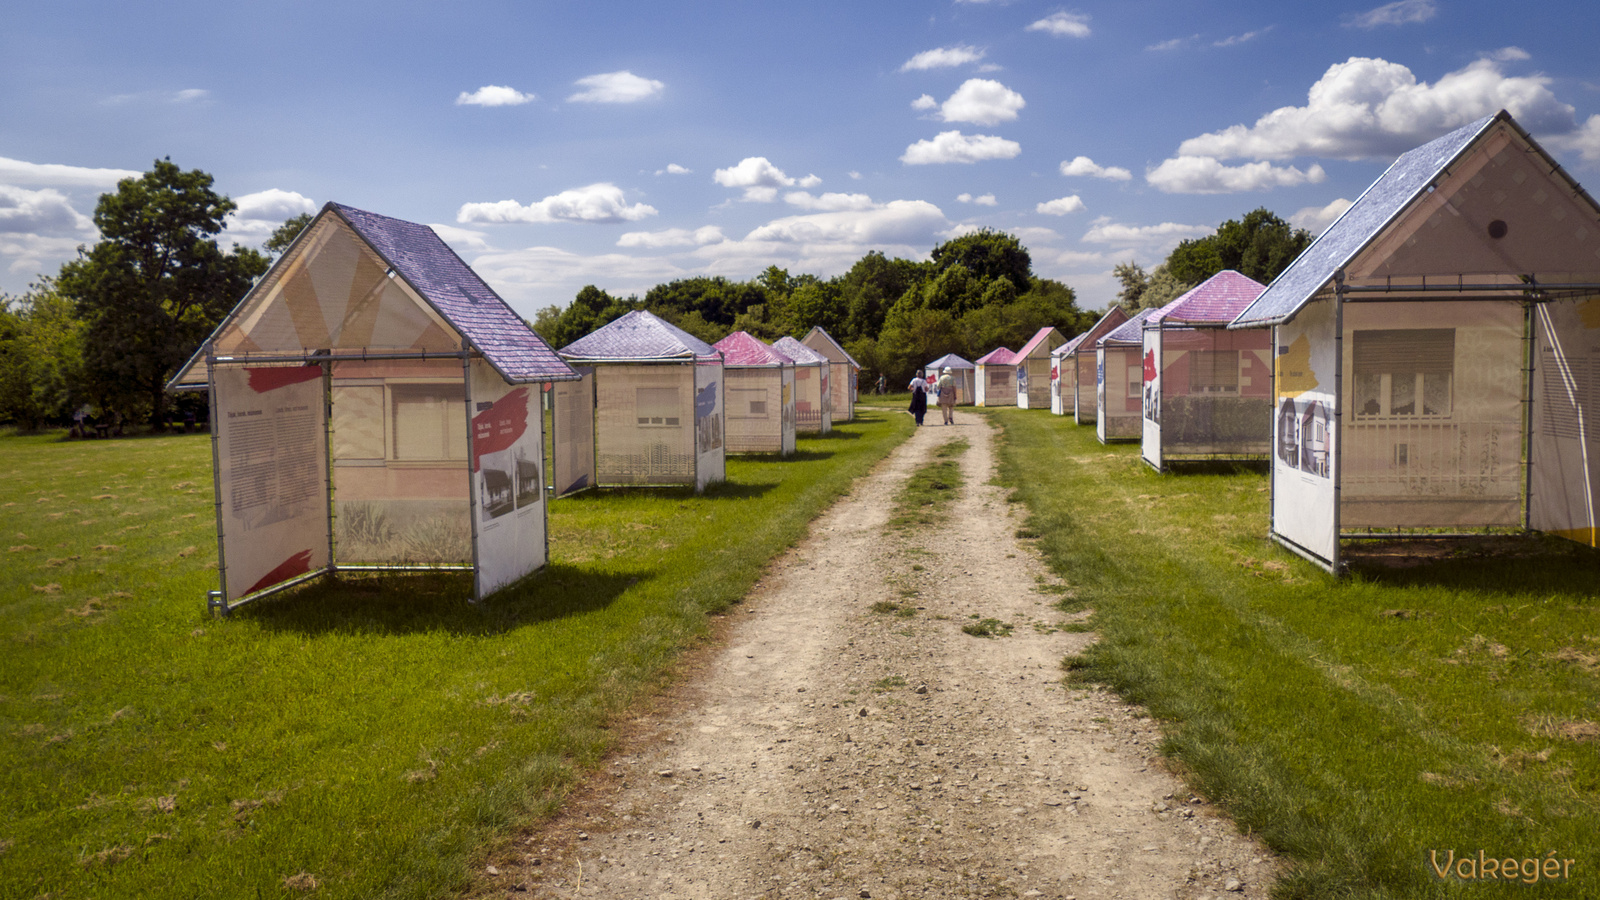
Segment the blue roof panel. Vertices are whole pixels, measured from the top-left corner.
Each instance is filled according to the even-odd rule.
[[[562,348],[559,353],[565,360],[589,362],[651,361],[721,356],[715,348],[648,311],[636,309]]]

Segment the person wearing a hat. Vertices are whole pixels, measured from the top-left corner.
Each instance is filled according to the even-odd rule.
[[[947,366],[943,368],[937,382],[937,401],[943,416],[943,424],[950,425],[955,424],[953,415],[957,391],[951,368]]]

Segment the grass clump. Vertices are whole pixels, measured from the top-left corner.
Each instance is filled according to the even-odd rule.
[[[1107,684],[1163,721],[1166,751],[1196,790],[1222,803],[1243,829],[1258,834],[1292,863],[1273,893],[1282,898],[1524,896],[1526,884],[1441,878],[1427,865],[1429,851],[1523,859],[1547,855],[1593,860],[1600,847],[1600,758],[1600,698],[1600,675],[1585,660],[1600,657],[1600,553],[1556,538],[1515,539],[1516,553],[1457,553],[1395,565],[1357,564],[1349,578],[1333,578],[1267,542],[1267,477],[1244,467],[1160,476],[1139,463],[1137,445],[1104,447],[1089,429],[1030,413],[999,412],[1008,427],[999,448],[1000,478],[1022,498],[1047,563],[1074,588],[1063,608],[1093,607],[1098,643],[1062,663],[1070,678]],[[1539,887],[1593,896],[1600,872],[1574,873],[1570,882]]]
[[[933,453],[934,459],[920,467],[910,475],[896,496],[894,509],[889,522],[890,527],[903,530],[938,524],[946,520],[949,504],[956,498],[964,481],[960,467],[960,458],[971,446],[965,438],[941,444]]]
[[[1014,624],[995,618],[982,618],[964,625],[961,630],[970,636],[990,638],[1010,636],[1014,629]],[[971,618],[978,619],[977,615]]]
[[[550,504],[550,566],[479,605],[468,604],[470,577],[448,573],[340,577],[241,607],[226,621],[207,617],[204,595],[217,584],[208,435],[66,443],[49,436],[0,437],[0,506],[8,534],[0,586],[0,846],[0,897],[281,896],[313,891],[316,898],[429,898],[458,894],[469,886],[478,856],[517,826],[554,809],[579,773],[597,762],[608,746],[607,722],[666,676],[679,652],[707,631],[708,619],[746,594],[770,559],[802,537],[811,519],[912,431],[907,417],[868,411],[827,437],[801,440],[801,459],[730,460],[729,481],[699,496],[682,489],[592,491]],[[349,516],[345,526],[371,539],[392,533],[395,525],[368,511]],[[457,538],[444,532],[417,534],[417,553],[434,552]]]

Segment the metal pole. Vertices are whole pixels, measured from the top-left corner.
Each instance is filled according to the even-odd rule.
[[[480,592],[481,575],[479,567],[478,526],[479,508],[477,492],[475,488],[476,474],[474,470],[476,462],[474,425],[475,405],[472,383],[471,360],[464,348],[462,358],[467,438],[467,460],[466,469],[473,570],[472,603],[476,604],[482,600]]]
[[[208,415],[213,462],[214,511],[216,520],[220,592],[214,598],[208,597],[208,611],[218,609],[224,617],[229,614],[223,499],[221,476],[220,434],[218,411],[218,394],[215,375],[215,359],[212,345],[208,343],[206,347],[206,356],[208,391]]]
[[[1334,514],[1331,571],[1336,575],[1341,574],[1343,569],[1341,548],[1342,510],[1342,468],[1343,438],[1342,425],[1344,400],[1343,371],[1343,340],[1344,334],[1343,305],[1345,301],[1345,271],[1341,268],[1334,273],[1335,291],[1333,302],[1335,311],[1333,419],[1333,441],[1336,452],[1330,454],[1334,499]]]
[[[323,422],[325,445],[325,480],[328,560],[327,571],[330,575],[337,574],[336,543],[336,510],[334,488],[333,439],[332,414],[333,410],[332,387],[332,361],[322,361],[324,400]]]
[[[1523,443],[1524,461],[1524,505],[1522,523],[1525,531],[1532,531],[1531,515],[1534,436],[1534,381],[1536,362],[1534,303],[1524,302],[1524,364],[1523,374],[1525,385],[1523,414],[1524,422],[1524,439]]]

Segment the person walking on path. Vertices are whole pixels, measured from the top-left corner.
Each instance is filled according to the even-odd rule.
[[[918,426],[922,426],[927,407],[927,391],[929,386],[920,372],[910,381],[911,399],[909,409],[915,419]]]
[[[937,381],[937,401],[943,415],[943,425],[955,425],[953,416],[957,392],[954,378],[950,367],[944,367]]]

